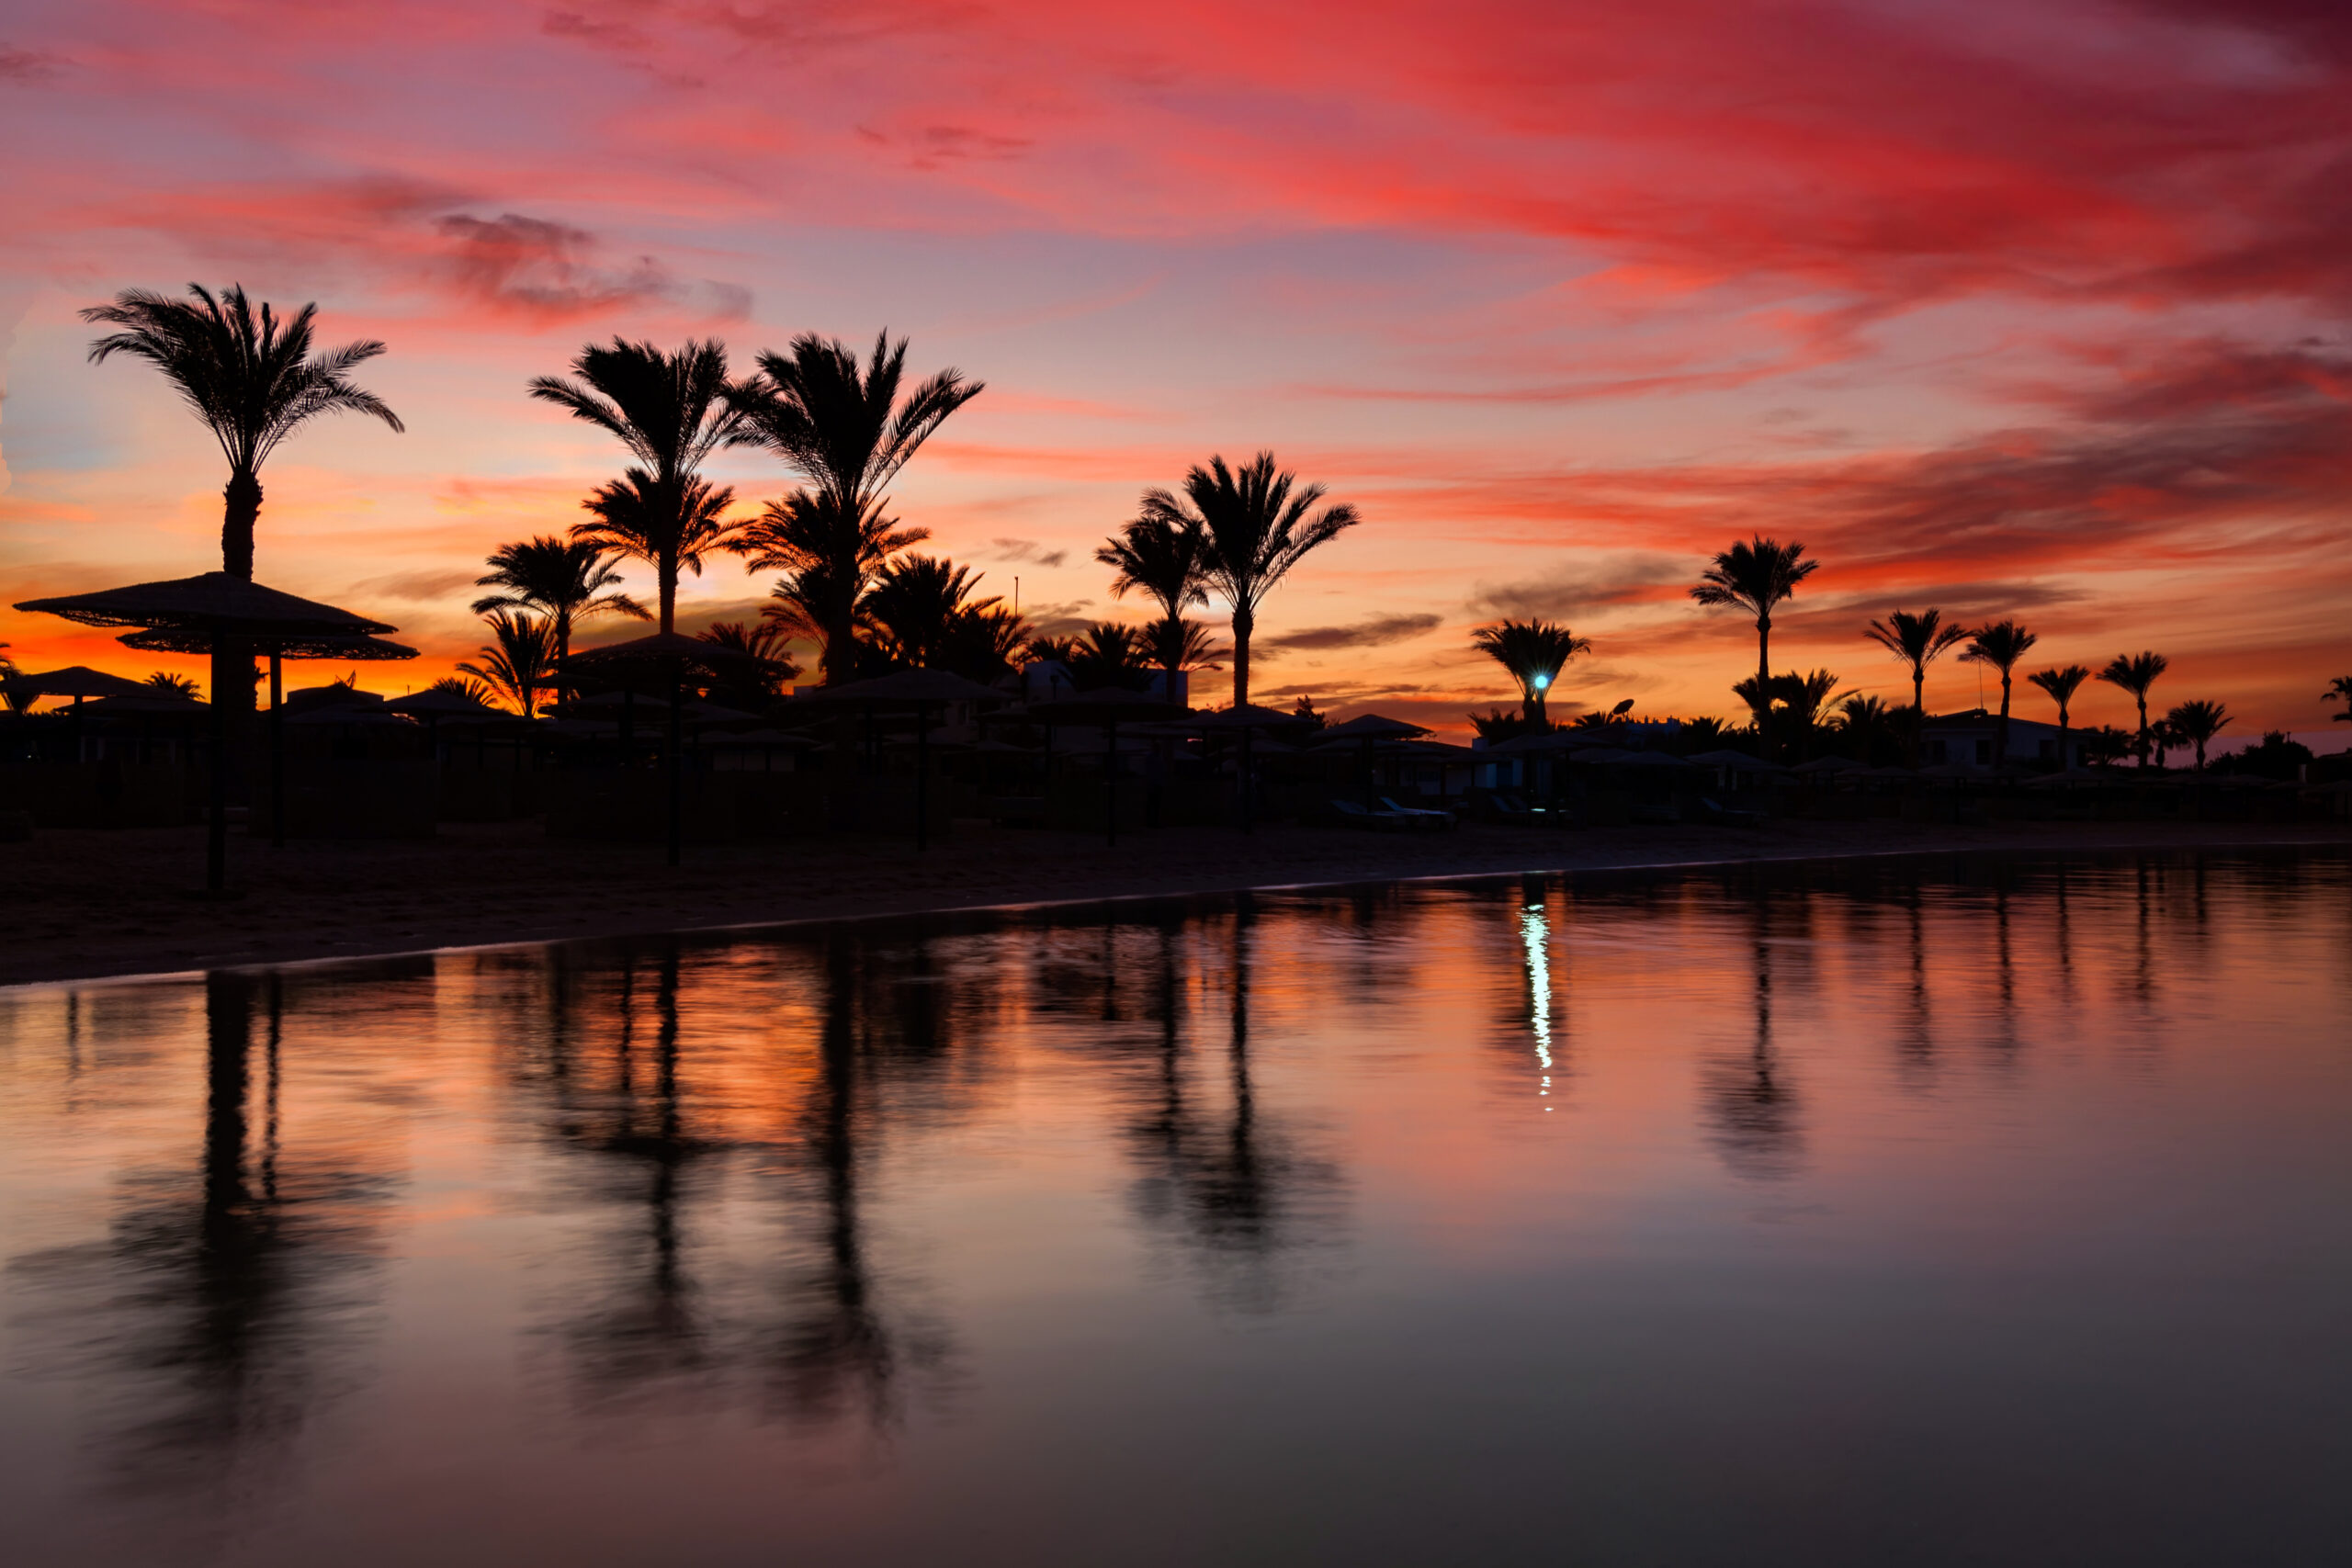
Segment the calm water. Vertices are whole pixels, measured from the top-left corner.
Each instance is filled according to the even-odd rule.
[[[0,994],[0,1509],[10,1562],[30,1563],[2340,1563],[2352,1517],[2352,861],[2327,854],[1524,881],[832,929],[736,942],[646,940]]]

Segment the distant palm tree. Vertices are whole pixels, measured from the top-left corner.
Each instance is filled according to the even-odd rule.
[[[912,554],[882,568],[865,606],[888,640],[890,655],[899,662],[918,668],[933,667],[951,638],[957,619],[964,612],[994,608],[998,597],[974,598],[981,575],[945,558]]]
[[[1477,628],[1473,634],[1473,645],[1505,668],[1521,686],[1523,709],[1532,730],[1540,732],[1549,728],[1544,699],[1565,665],[1572,657],[1591,651],[1590,639],[1577,637],[1566,626],[1538,619],[1524,622],[1506,619],[1495,626]]]
[[[555,648],[551,620],[499,609],[484,617],[496,641],[480,649],[480,662],[462,661],[454,668],[488,684],[495,693],[512,702],[526,719],[534,718],[540,684],[553,672]]]
[[[2013,668],[2038,641],[2038,636],[2016,621],[2005,619],[1976,629],[1959,657],[1962,661],[1991,665],[1998,671],[2001,680],[2001,703],[1993,760],[1996,767],[2007,761]]]
[[[1838,676],[1833,671],[1818,668],[1808,674],[1791,672],[1775,677],[1770,687],[1770,694],[1778,700],[1797,739],[1802,761],[1810,761],[1810,738],[1822,724],[1825,712],[1846,694],[1838,690]]]
[[[793,339],[788,352],[760,355],[759,374],[732,395],[742,423],[734,441],[763,447],[779,457],[808,480],[809,488],[771,507],[745,541],[752,570],[818,571],[824,600],[802,594],[822,618],[823,666],[829,684],[855,678],[858,610],[874,575],[897,551],[928,537],[926,530],[903,528],[884,514],[888,487],[944,421],[983,390],[984,383],[965,380],[956,369],[945,369],[900,396],[908,342],[882,333],[864,367],[854,349],[808,333]]]
[[[492,705],[496,695],[491,687],[477,680],[453,675],[440,678],[430,683],[424,691],[460,697],[486,707]]]
[[[1305,556],[1362,521],[1353,504],[1339,503],[1314,510],[1327,491],[1322,484],[1298,485],[1295,473],[1278,469],[1272,453],[1264,451],[1237,471],[1215,455],[1208,468],[1193,467],[1187,474],[1182,496],[1159,488],[1144,493],[1140,515],[1173,530],[1193,530],[1201,539],[1201,581],[1226,598],[1231,618],[1234,660],[1234,704],[1248,704],[1250,639],[1258,609],[1268,594]]]
[[[559,665],[568,660],[575,622],[598,614],[616,614],[645,622],[653,616],[628,594],[616,591],[624,579],[606,563],[605,548],[590,539],[537,536],[526,541],[499,546],[486,559],[491,570],[476,580],[476,585],[500,590],[473,602],[471,611],[480,615],[499,609],[536,610],[547,615],[552,623]]]
[[[720,678],[713,682],[708,692],[712,701],[756,711],[782,694],[783,686],[800,672],[788,649],[789,631],[771,621],[756,625],[741,622],[716,623],[695,636],[697,639],[744,656],[743,661],[729,661]]]
[[[1941,624],[1939,612],[1933,608],[1917,615],[1900,609],[1891,613],[1884,622],[1872,621],[1865,635],[1909,668],[1915,686],[1908,759],[1911,767],[1919,767],[1923,737],[1925,671],[1928,664],[1970,635],[1964,626]]]
[[[2148,650],[2133,656],[2116,655],[2097,675],[2098,681],[2117,686],[2133,695],[2138,708],[2138,755],[2141,767],[2148,766],[2152,737],[2147,706],[2148,691],[2169,666],[2166,657]]]
[[[1131,626],[1103,621],[1091,626],[1072,646],[1067,660],[1075,685],[1081,691],[1107,687],[1141,691],[1147,682],[1149,670],[1144,642]]]
[[[11,713],[26,712],[36,699],[29,692],[9,691],[0,694],[0,700]],[[0,684],[13,680],[21,674],[21,671],[5,652],[0,652]],[[5,649],[12,645],[0,642],[0,649]]]
[[[1216,642],[1208,626],[1188,617],[1179,616],[1152,623],[1144,632],[1146,647],[1152,660],[1164,671],[1179,672],[1199,670],[1215,670],[1223,667],[1216,661],[1228,655],[1230,649]]]
[[[2166,755],[2171,749],[2187,745],[2188,739],[2167,716],[2153,720],[2149,728],[2149,739],[2154,750],[2154,765],[2161,770],[2166,766]]]
[[[190,285],[190,299],[177,299],[146,290],[124,290],[110,304],[82,310],[83,321],[122,328],[92,343],[88,356],[96,364],[120,353],[147,360],[174,383],[187,405],[213,434],[232,470],[225,491],[221,544],[223,572],[250,581],[254,575],[254,531],[264,499],[258,470],[277,447],[300,426],[322,414],[350,411],[380,420],[397,433],[405,427],[386,403],[348,380],[351,370],[387,351],[380,340],[361,340],[312,355],[316,306],[308,303],[282,324],[266,301],[256,310],[239,285],[217,298],[200,286]],[[250,708],[254,698],[251,647],[226,641],[212,655],[212,691],[232,706]]]
[[[927,529],[902,527],[882,513],[878,501],[855,518],[844,516],[824,497],[803,489],[773,502],[743,531],[735,547],[750,558],[746,565],[753,571],[778,570],[786,576],[771,592],[777,603],[763,608],[763,615],[783,617],[797,633],[817,643],[828,684],[857,678],[861,633],[874,625],[867,604],[880,570],[897,553],[929,537]]]
[[[2061,769],[2068,767],[2068,739],[2071,702],[2076,691],[2092,674],[2086,666],[2074,664],[2033,672],[2026,678],[2051,697],[2058,705],[2060,736],[2058,745],[2058,760]]]
[[[1111,588],[1114,597],[1123,597],[1129,590],[1140,590],[1158,603],[1161,610],[1160,629],[1148,639],[1154,651],[1168,649],[1181,658],[1187,644],[1180,627],[1185,607],[1208,604],[1202,581],[1202,533],[1197,528],[1174,523],[1163,516],[1144,515],[1132,521],[1094,552],[1096,560],[1117,570]],[[1162,668],[1171,675],[1185,666],[1162,660]]]
[[[1883,699],[1873,694],[1849,694],[1839,705],[1836,724],[1848,753],[1865,764],[1875,764],[1882,750],[1891,753],[1895,746],[1898,711],[1889,706]]]
[[[937,666],[978,682],[992,682],[1008,673],[1029,639],[1030,626],[1024,616],[991,600],[983,607],[966,606],[952,618],[940,649]]]
[[[2166,722],[2182,742],[2195,747],[2195,770],[2200,773],[2205,770],[2207,746],[2233,719],[2222,704],[2205,700],[2196,700],[2175,705],[2165,716]]]
[[[191,677],[159,671],[147,676],[144,683],[165,696],[192,700],[198,694],[198,683]]]
[[[2344,705],[2344,710],[2333,716],[2335,722],[2352,722],[2352,675],[2335,677],[2329,690],[2322,695],[2322,702],[2341,702]]]
[[[1769,644],[1773,609],[1790,598],[1821,563],[1803,559],[1804,546],[1798,542],[1785,546],[1759,536],[1718,553],[1690,592],[1692,598],[1704,606],[1738,608],[1754,615],[1758,637],[1758,661],[1753,687],[1763,705],[1756,708],[1759,749],[1769,759],[1770,749],[1769,686],[1770,682]]]
[[[729,521],[722,515],[735,499],[731,488],[714,488],[707,480],[688,479],[682,488],[669,487],[641,468],[631,467],[621,479],[600,487],[583,504],[594,520],[572,526],[573,540],[647,563],[656,573],[659,631],[667,635],[674,630],[676,593],[681,570],[700,575],[706,557],[730,548],[748,525],[742,520]]]

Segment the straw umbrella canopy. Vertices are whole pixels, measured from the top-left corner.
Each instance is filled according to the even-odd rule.
[[[929,715],[932,709],[957,702],[1009,703],[1008,694],[943,670],[922,668],[816,688],[793,698],[794,707],[856,706],[870,717],[875,711],[912,711],[916,716],[917,757],[916,838],[918,852],[928,849]]]
[[[215,651],[225,643],[245,642],[279,647],[303,639],[355,639],[396,629],[392,626],[219,571],[102,591],[17,603],[20,612],[53,614],[83,625],[148,628],[150,633],[185,634],[187,650]],[[228,759],[232,705],[217,691],[210,705],[214,743],[207,862],[207,890],[218,896],[225,888]],[[354,657],[348,649],[333,657]]]
[[[1373,761],[1377,742],[1430,735],[1430,728],[1370,712],[1338,725],[1328,726],[1322,732],[1325,741],[1350,740],[1360,742],[1360,761],[1364,791],[1363,806],[1371,808],[1374,785]]]
[[[1240,743],[1238,787],[1242,832],[1254,833],[1252,768],[1254,734],[1259,729],[1312,727],[1314,719],[1304,715],[1251,704],[1241,704],[1224,709],[1192,715],[1169,726],[1172,728],[1211,734],[1238,732]]]
[[[104,699],[158,694],[155,687],[86,667],[75,666],[45,672],[20,675],[0,684],[0,689],[12,697],[71,697],[71,736],[76,761],[80,761],[84,698],[90,697]]]

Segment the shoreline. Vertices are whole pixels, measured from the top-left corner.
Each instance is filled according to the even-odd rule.
[[[1111,849],[1086,836],[989,829],[962,831],[922,856],[902,840],[798,840],[689,848],[681,867],[667,868],[657,847],[547,840],[537,824],[447,825],[436,840],[389,843],[310,842],[277,851],[242,839],[232,845],[233,900],[208,903],[181,889],[201,868],[201,829],[45,831],[0,863],[0,990],[188,976],[210,969],[288,966],[633,936],[718,936],[834,921],[1077,907],[1116,902],[1600,872],[1639,873],[1958,853],[2083,853],[2352,847],[2352,824],[2015,823],[1975,827],[1790,820],[1752,831],[1702,826],[1544,831],[1469,823],[1452,834],[1397,838],[1335,829],[1272,828],[1250,839],[1221,829],[1159,829]]]

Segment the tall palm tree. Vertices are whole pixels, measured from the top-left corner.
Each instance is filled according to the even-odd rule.
[[[1113,597],[1123,597],[1129,590],[1140,590],[1159,604],[1162,617],[1148,640],[1170,676],[1185,666],[1170,660],[1169,654],[1181,661],[1188,645],[1181,627],[1185,607],[1208,604],[1201,578],[1202,539],[1201,530],[1147,514],[1134,519],[1094,552],[1096,560],[1117,570],[1112,585]]]
[[[714,488],[708,481],[694,479],[678,487],[668,486],[641,468],[631,467],[622,479],[601,487],[582,504],[594,520],[573,525],[571,537],[600,551],[612,551],[651,566],[657,581],[659,630],[666,635],[674,629],[676,592],[681,570],[700,575],[705,558],[717,551],[730,549],[747,525],[743,520],[727,520],[722,513],[734,502],[732,488]]]
[[[2071,702],[2075,693],[2092,673],[2086,666],[2074,664],[2035,671],[2027,677],[2029,682],[2040,688],[2056,703],[2059,713],[2058,762],[2062,770],[2068,766],[2068,740]]]
[[[771,507],[751,541],[752,570],[821,571],[823,668],[828,684],[854,678],[857,612],[875,574],[892,554],[928,536],[926,530],[901,528],[884,513],[888,487],[945,419],[985,389],[951,367],[901,395],[907,340],[893,343],[885,330],[863,367],[854,350],[808,333],[793,339],[788,353],[763,352],[757,374],[732,395],[741,423],[732,439],[774,452],[805,478],[810,488]],[[763,533],[772,517],[777,524],[773,543]]]
[[[1754,685],[1764,705],[1756,708],[1760,749],[1769,760],[1770,750],[1769,688],[1770,682],[1769,643],[1773,609],[1789,599],[1821,563],[1803,559],[1804,546],[1798,542],[1786,545],[1758,536],[1718,553],[1690,592],[1694,601],[1705,606],[1738,608],[1753,615],[1758,637],[1758,662]]]
[[[498,547],[486,559],[491,570],[476,580],[476,585],[499,590],[472,603],[471,611],[480,615],[499,609],[537,610],[551,621],[559,663],[568,660],[574,623],[597,614],[616,614],[645,622],[653,616],[628,593],[616,591],[624,580],[606,561],[605,549],[590,539],[542,536]]]
[[[387,351],[380,340],[361,340],[312,354],[317,306],[309,303],[282,323],[266,301],[255,308],[241,287],[232,285],[219,297],[191,283],[189,299],[177,299],[147,290],[124,290],[110,304],[82,310],[83,321],[121,328],[93,342],[88,355],[94,364],[120,353],[149,361],[174,384],[187,406],[212,433],[230,466],[220,539],[223,572],[250,581],[254,574],[254,530],[264,500],[259,468],[284,440],[315,416],[350,411],[380,420],[397,434],[405,428],[389,406],[348,379],[351,370]],[[214,699],[249,709],[254,700],[252,650],[242,644],[224,642],[212,654]]]
[[[2014,620],[2006,619],[1981,627],[1973,633],[1960,656],[1962,661],[1991,665],[1999,671],[2001,682],[2001,703],[1993,760],[1996,768],[2006,761],[2008,735],[2014,667],[2038,641],[2038,636]]]
[[[1591,651],[1590,640],[1576,636],[1566,626],[1538,619],[1524,622],[1506,619],[1495,626],[1477,628],[1473,634],[1473,645],[1505,668],[1521,686],[1523,711],[1530,731],[1542,732],[1550,728],[1545,710],[1545,698],[1566,663],[1573,657]]]
[[[1013,661],[1029,639],[1030,623],[1015,612],[991,600],[984,608],[966,607],[953,617],[939,653],[938,667],[978,682],[991,682],[1012,671]]]
[[[1929,663],[1970,635],[1962,626],[1942,624],[1939,611],[1932,608],[1916,615],[1900,609],[1891,613],[1884,622],[1872,621],[1865,635],[1909,668],[1914,686],[1908,760],[1912,768],[1919,767],[1923,737],[1925,670]]]
[[[2207,746],[2233,719],[2223,704],[2199,699],[2175,705],[2165,716],[2166,721],[2181,741],[2195,747],[2195,770],[2200,773],[2205,770]]]
[[[2169,666],[2166,657],[2148,650],[2135,655],[2115,657],[2095,676],[2098,681],[2119,687],[2134,696],[2138,713],[2138,762],[2143,769],[2148,765],[2152,737],[2147,706],[2148,692]]]
[[[914,554],[883,566],[865,605],[888,639],[893,659],[918,668],[934,667],[951,641],[957,618],[966,612],[991,609],[999,603],[998,597],[973,598],[981,575],[947,558]]]
[[[1200,537],[1202,583],[1226,598],[1231,617],[1234,655],[1234,705],[1248,703],[1250,639],[1257,612],[1266,596],[1306,555],[1362,521],[1352,503],[1336,503],[1316,510],[1327,489],[1319,483],[1299,486],[1294,473],[1277,468],[1272,453],[1264,451],[1237,471],[1215,455],[1208,468],[1193,466],[1186,477],[1182,496],[1159,488],[1144,493],[1140,515],[1173,530],[1193,530]]]
[[[2344,710],[2333,716],[2335,722],[2352,722],[2352,674],[2334,678],[2329,690],[2320,698],[2324,702],[2335,701],[2344,704]]]
[[[513,702],[526,719],[534,718],[540,683],[554,671],[555,645],[551,620],[544,617],[533,617],[510,610],[495,610],[485,616],[495,641],[480,649],[479,661],[459,661],[455,670],[485,682],[499,694]]]

